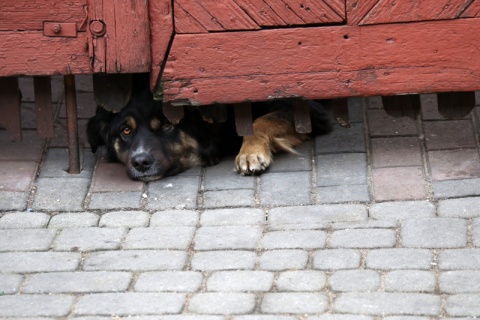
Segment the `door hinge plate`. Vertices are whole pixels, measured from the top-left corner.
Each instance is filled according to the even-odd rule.
[[[77,37],[77,24],[75,23],[64,23],[48,22],[44,22],[43,29],[44,36],[53,37]]]

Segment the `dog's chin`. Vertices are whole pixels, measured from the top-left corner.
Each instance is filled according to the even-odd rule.
[[[141,172],[137,170],[133,169],[132,170],[128,169],[127,172],[128,176],[133,180],[146,182],[158,180],[162,179],[165,175],[164,173],[146,172]]]

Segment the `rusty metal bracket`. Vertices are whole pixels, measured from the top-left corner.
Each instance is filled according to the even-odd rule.
[[[43,28],[43,32],[44,36],[51,37],[77,37],[77,24],[75,23],[66,23],[48,22],[44,22]]]

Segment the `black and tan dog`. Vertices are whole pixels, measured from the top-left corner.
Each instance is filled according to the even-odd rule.
[[[185,117],[176,125],[172,125],[162,113],[162,104],[154,101],[149,90],[145,88],[136,92],[127,106],[118,113],[111,113],[98,106],[96,115],[88,122],[88,139],[94,153],[100,145],[105,145],[109,161],[120,161],[126,165],[128,176],[135,180],[150,181],[174,175],[195,166],[209,166],[217,164],[223,156],[238,154],[234,163],[236,171],[243,175],[261,174],[272,164],[272,154],[279,151],[294,152],[294,148],[314,135],[324,134],[330,132],[330,126],[324,105],[311,101],[312,134],[300,134],[295,131],[291,101],[285,100],[253,104],[253,113],[258,113],[253,125],[255,135],[242,138],[237,136],[231,114],[225,123],[210,123],[203,121],[199,111],[193,109],[185,112]]]

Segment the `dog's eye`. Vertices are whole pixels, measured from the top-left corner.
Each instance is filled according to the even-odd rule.
[[[164,131],[168,131],[172,128],[172,124],[170,123],[164,123],[162,126],[162,130]]]
[[[130,127],[125,127],[122,129],[122,133],[125,135],[129,135],[133,132],[132,131]]]

